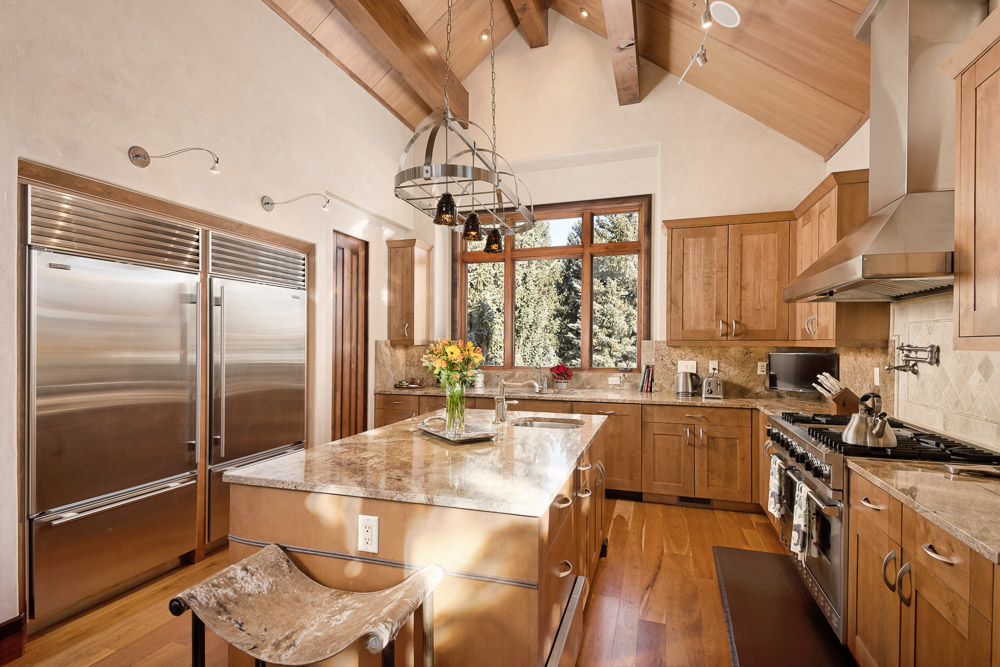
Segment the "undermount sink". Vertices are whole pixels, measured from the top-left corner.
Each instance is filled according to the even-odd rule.
[[[563,389],[550,388],[548,389],[543,389],[533,393],[544,394],[561,394],[572,393],[573,390]]]
[[[540,428],[563,429],[578,429],[583,425],[583,421],[578,419],[560,418],[529,417],[518,419],[511,422],[513,426]]]

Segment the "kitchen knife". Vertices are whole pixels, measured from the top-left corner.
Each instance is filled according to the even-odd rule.
[[[822,385],[825,389],[833,394],[838,393],[831,382],[821,374],[817,376],[818,383]]]
[[[832,389],[836,392],[842,391],[844,388],[837,378],[833,377],[832,375],[825,371],[823,374],[824,377],[832,387]]]
[[[833,395],[823,387],[816,383],[813,383],[812,386],[818,390],[821,394],[827,398],[833,399]]]

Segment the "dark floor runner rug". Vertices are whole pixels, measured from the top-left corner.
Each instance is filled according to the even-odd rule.
[[[797,573],[791,556],[716,546],[713,550],[734,667],[761,667],[804,666],[815,667],[855,665],[847,649],[841,644]]]

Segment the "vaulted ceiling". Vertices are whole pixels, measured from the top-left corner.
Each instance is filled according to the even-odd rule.
[[[853,38],[852,31],[866,0],[729,0],[743,18],[735,30],[712,26],[707,46],[709,61],[704,67],[693,66],[684,80],[821,155],[830,157],[867,118],[869,107],[869,47]],[[263,0],[411,129],[443,106],[447,12],[447,0]],[[641,58],[647,60],[680,77],[700,41],[700,0],[655,0],[496,0],[493,36],[498,44],[513,33],[534,49],[548,44],[547,6],[609,41],[608,64],[615,76],[619,105],[640,103]],[[453,0],[450,103],[458,117],[468,114],[468,93],[461,83],[489,54],[489,0]]]

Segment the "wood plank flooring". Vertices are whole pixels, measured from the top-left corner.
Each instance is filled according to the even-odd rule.
[[[782,549],[765,516],[610,499],[605,508],[610,527],[609,552],[600,566],[585,619],[584,639],[579,666],[710,666],[731,664],[711,546],[727,546],[782,553]],[[30,638],[25,656],[11,666],[170,666],[190,664],[190,615],[175,618],[167,611],[167,602],[175,594],[228,565],[228,552],[224,548],[196,565],[185,566]],[[226,645],[212,633],[207,633],[207,665],[226,665]]]

